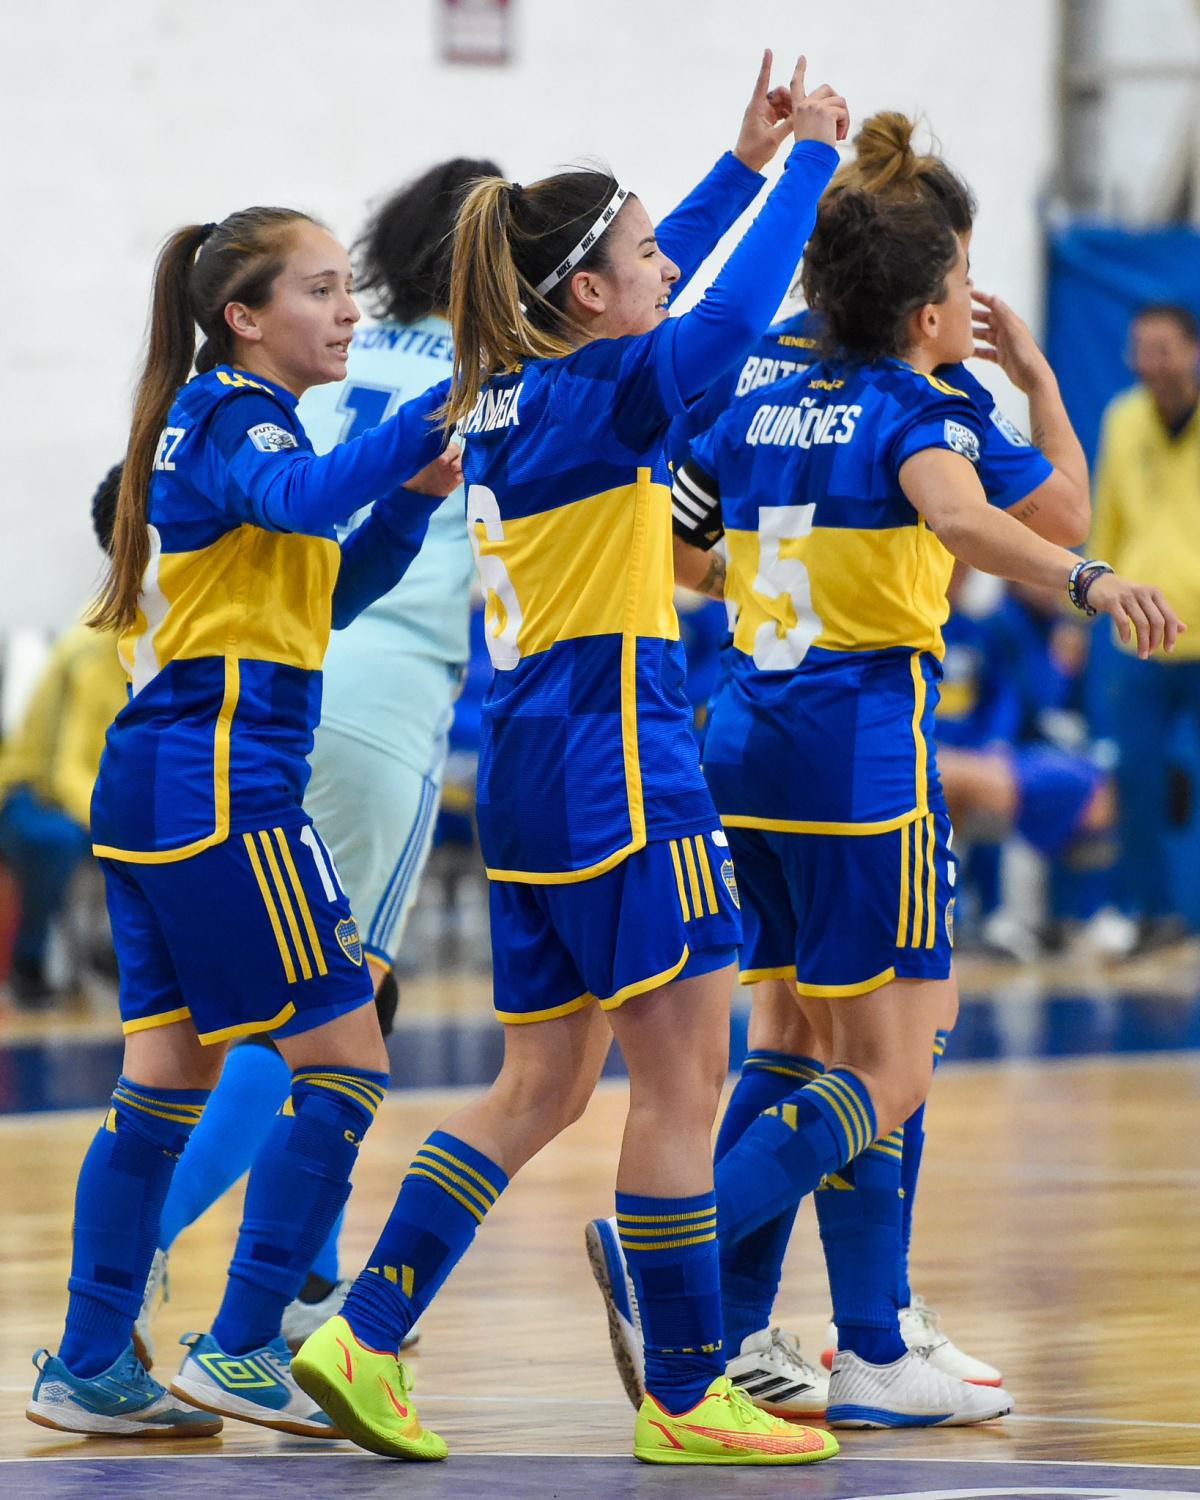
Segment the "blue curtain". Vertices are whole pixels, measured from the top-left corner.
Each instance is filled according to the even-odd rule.
[[[1103,411],[1112,396],[1132,383],[1133,376],[1125,360],[1129,325],[1136,310],[1147,302],[1180,302],[1200,315],[1200,230],[1185,226],[1139,230],[1076,223],[1048,233],[1047,352],[1058,375],[1066,404],[1090,460],[1094,461]]]

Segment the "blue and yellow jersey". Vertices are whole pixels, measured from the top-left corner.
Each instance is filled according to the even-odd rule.
[[[149,556],[135,622],[118,645],[132,687],[129,700],[110,728],[92,806],[92,834],[97,855],[143,863],[183,859],[244,830],[298,816],[321,693],[321,667],[331,625],[343,624],[397,579],[416,551],[435,500],[399,492],[401,482],[436,456],[443,439],[428,419],[446,391],[438,387],[363,438],[317,459],[297,417],[295,396],[265,380],[219,366],[180,389],[159,442],[148,497]],[[379,497],[370,521],[340,547],[333,527],[368,500]]]
[[[802,142],[791,149],[781,180],[697,308],[645,334],[593,341],[561,359],[538,360],[489,381],[464,425],[467,522],[485,598],[488,642],[496,672],[485,702],[477,804],[481,848],[490,878],[538,884],[574,883],[601,875],[650,842],[711,829],[716,813],[699,767],[685,687],[685,665],[675,608],[670,474],[665,445],[670,423],[753,345],[801,252],[838,157],[822,143]],[[680,290],[761,186],[761,178],[727,155],[656,231],[659,246],[681,269]]]
[[[715,381],[703,398],[672,423],[668,447],[676,470],[685,462],[695,438],[715,424],[730,403],[798,373],[821,358],[821,319],[805,309],[771,326],[750,356]],[[1000,509],[1012,508],[1051,476],[1054,467],[997,406],[994,397],[963,363],[939,367],[936,376],[971,399],[983,422],[978,474],[990,503]]]
[[[713,429],[696,440],[684,479],[719,502],[729,554],[726,598],[735,619],[726,685],[717,699],[705,744],[705,771],[726,824],[802,832],[881,832],[929,812],[937,795],[929,745],[952,558],[904,495],[898,476],[907,459],[928,448],[951,449],[978,465],[985,424],[966,393],[891,358],[867,365],[823,361],[735,402]]]
[[[485,702],[478,789],[478,818],[482,852],[492,878],[551,883],[599,875],[648,842],[705,826],[715,815],[698,763],[684,687],[685,667],[673,597],[670,477],[663,442],[668,417],[684,405],[675,384],[671,348],[676,321],[647,335],[591,343],[564,359],[535,362],[490,382],[465,426],[468,521],[486,601],[486,630],[496,673]]]

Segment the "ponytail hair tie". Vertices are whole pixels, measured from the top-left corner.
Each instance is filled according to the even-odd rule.
[[[201,226],[202,236],[205,240],[217,229],[218,225],[216,221],[210,221]]]
[[[522,199],[524,192],[523,186],[519,182],[513,181],[508,184],[510,192],[510,195],[514,202],[518,202]]]

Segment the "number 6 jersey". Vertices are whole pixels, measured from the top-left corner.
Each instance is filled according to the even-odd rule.
[[[978,464],[983,434],[982,417],[964,393],[893,358],[865,365],[826,361],[739,400],[695,444],[675,487],[677,513],[685,520],[720,511],[705,533],[713,538],[723,526],[729,553],[726,595],[735,623],[727,679],[714,708],[704,747],[705,773],[725,824],[790,832],[865,834],[896,828],[940,804],[930,745],[952,558],[904,495],[898,473],[906,460],[926,448],[947,448]]]

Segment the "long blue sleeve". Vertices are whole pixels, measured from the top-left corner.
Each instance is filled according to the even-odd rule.
[[[700,303],[677,320],[673,345],[674,372],[680,393],[687,402],[701,395],[724,370],[747,354],[771,322],[792,281],[815,222],[818,203],[840,159],[834,147],[807,140],[792,147],[781,178]]]
[[[726,152],[705,177],[666,219],[655,228],[659,249],[679,266],[680,278],[671,291],[674,298],[688,284],[704,261],[762,188],[766,179],[740,162],[732,152]]]
[[[320,456],[293,445],[269,446],[254,437],[258,404],[269,405],[271,418],[278,423],[279,404],[251,393],[226,404],[213,423],[214,444],[224,458],[227,483],[222,487],[227,511],[236,519],[274,531],[326,535],[365,505],[384,496],[396,495],[404,481],[433,461],[447,443],[443,430],[431,417],[444,400],[450,385],[446,380],[398,408],[394,415],[367,433]]]
[[[369,605],[389,591],[398,583],[418,553],[425,537],[430,517],[443,498],[401,489],[397,493],[376,501],[368,518],[344,540],[339,572],[332,599],[332,628],[341,630]]]

